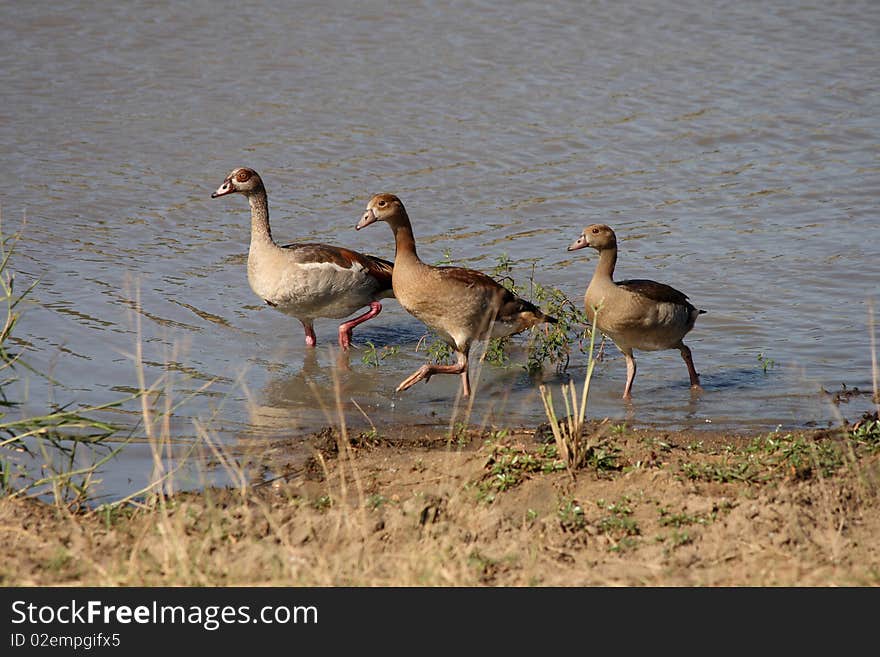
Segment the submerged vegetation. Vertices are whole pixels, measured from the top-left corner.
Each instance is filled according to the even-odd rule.
[[[386,358],[397,354],[399,350],[399,346],[391,346],[385,345],[379,350],[373,342],[368,340],[365,344],[365,348],[364,353],[361,359],[362,363],[374,367],[379,367],[380,363]]]

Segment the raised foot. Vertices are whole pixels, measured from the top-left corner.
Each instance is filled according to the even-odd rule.
[[[422,380],[428,381],[433,373],[429,365],[423,365],[415,372],[400,383],[396,389],[396,392],[400,392],[407,389]]]

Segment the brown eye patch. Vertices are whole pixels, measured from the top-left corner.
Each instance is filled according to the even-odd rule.
[[[251,173],[246,170],[240,170],[236,175],[236,180],[239,182],[246,182],[251,177]]]
[[[593,234],[598,234],[600,232],[598,228],[593,228],[592,231]]]
[[[384,200],[380,200],[378,203],[379,206],[382,207],[386,205],[386,201]]]

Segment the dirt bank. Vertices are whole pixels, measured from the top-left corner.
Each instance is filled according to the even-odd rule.
[[[345,441],[330,429],[308,439],[314,450],[305,463],[286,463],[283,441],[249,459],[245,472],[260,473],[261,484],[238,490],[213,490],[152,500],[144,506],[74,515],[33,500],[0,499],[0,535],[7,552],[0,568],[0,583],[6,586],[60,584],[93,585],[635,585],[707,586],[730,585],[876,585],[880,583],[879,436],[840,431],[738,435],[704,432],[671,432],[602,426],[586,467],[572,475],[564,469],[544,428],[468,430],[452,435],[423,428],[395,429],[393,440],[373,432]]]

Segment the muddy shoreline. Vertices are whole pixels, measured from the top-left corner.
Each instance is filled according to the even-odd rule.
[[[589,428],[595,444],[586,468],[568,473],[544,427],[460,428],[455,432],[417,426],[392,428],[390,437],[374,430],[346,437],[330,427],[307,438],[311,455],[303,462],[286,462],[284,441],[245,458],[242,466],[255,484],[157,497],[146,504],[74,514],[31,499],[0,499],[0,533],[9,553],[0,569],[0,582],[7,586],[72,585],[118,585],[587,586],[858,586],[880,584],[880,436],[854,428],[736,435],[729,432],[638,429],[594,423]]]

